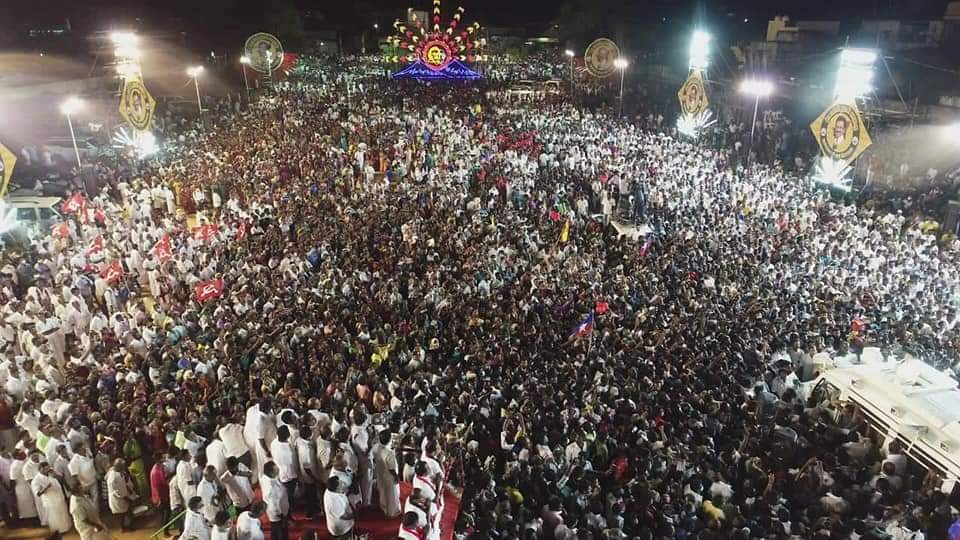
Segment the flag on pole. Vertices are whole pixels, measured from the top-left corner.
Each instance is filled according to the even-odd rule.
[[[247,234],[248,225],[246,221],[241,221],[238,225],[236,236],[237,240],[242,242],[246,238]]]
[[[565,243],[569,240],[570,221],[568,218],[564,223],[561,230],[559,238],[559,243]]]
[[[216,235],[219,231],[219,226],[216,224],[208,224],[200,226],[194,229],[194,239],[205,242],[209,240]]]
[[[103,239],[102,235],[98,235],[89,245],[86,252],[86,255],[89,256],[95,253],[102,251],[103,247]]]
[[[572,332],[570,338],[575,339],[581,338],[591,334],[594,326],[594,313],[591,311]]]
[[[85,204],[85,198],[79,192],[75,193],[61,205],[61,211],[66,214],[79,212]]]
[[[609,305],[606,301],[598,300],[596,303],[595,310],[594,310],[597,315],[601,315],[606,313],[609,309]]]
[[[222,296],[224,284],[223,279],[215,279],[198,283],[195,287],[195,297],[198,302],[202,304],[212,299]]]
[[[157,258],[159,262],[164,263],[172,258],[172,250],[169,236],[165,233],[160,240],[155,245],[152,250],[153,255]]]
[[[54,225],[52,229],[52,236],[63,239],[69,237],[70,231],[69,224],[65,221],[63,221]]]
[[[115,260],[101,270],[100,275],[104,280],[111,284],[112,284],[120,280],[124,274],[122,266],[120,262]]]

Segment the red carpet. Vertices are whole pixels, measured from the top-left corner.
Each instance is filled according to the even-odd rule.
[[[380,511],[377,506],[358,511],[357,530],[362,533],[369,533],[374,540],[390,540],[396,537],[399,530],[401,518],[387,519]],[[309,520],[301,513],[295,512],[289,528],[289,536],[291,540],[299,540],[303,532],[311,529],[315,531],[319,540],[328,540],[332,538],[327,529],[325,520]],[[441,519],[441,540],[453,540],[454,526],[458,516],[460,507],[460,499],[448,490],[444,490],[444,509]],[[411,489],[410,484],[400,483],[401,504],[405,501]],[[262,521],[262,526],[265,537],[270,539],[270,529],[269,522],[264,514]],[[376,493],[373,500],[376,501]]]

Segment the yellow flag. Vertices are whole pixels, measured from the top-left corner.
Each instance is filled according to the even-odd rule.
[[[559,243],[566,243],[569,237],[570,221],[568,218],[564,223],[560,234]]]
[[[119,112],[132,128],[138,131],[145,131],[150,128],[156,106],[156,101],[146,89],[140,76],[131,76],[125,80],[121,96]]]
[[[14,167],[17,161],[16,157],[8,148],[1,144],[0,145],[0,197],[2,197],[6,194],[9,183],[13,173]]]

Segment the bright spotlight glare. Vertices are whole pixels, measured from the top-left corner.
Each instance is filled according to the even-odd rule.
[[[118,46],[115,50],[115,56],[122,58],[131,59],[135,60],[140,58],[141,52],[136,46],[130,45],[124,45],[122,46]]]
[[[877,58],[877,52],[871,49],[844,49],[840,56],[840,66],[837,76],[835,90],[835,99],[852,100],[869,93],[873,90],[872,80],[873,76],[873,64]]]
[[[77,97],[73,96],[64,101],[60,106],[60,111],[66,115],[70,115],[74,113],[79,110],[83,106],[83,102]]]
[[[117,64],[116,68],[117,74],[125,77],[131,75],[139,73],[139,68],[136,64],[124,62],[124,63]]]
[[[565,51],[565,55],[568,57],[574,57],[575,54],[573,50],[568,49],[566,50]]]
[[[243,64],[250,64],[250,58],[247,56],[245,55],[240,57],[240,62]]]
[[[118,47],[135,47],[138,41],[138,37],[133,32],[114,32],[110,34],[111,41]]]
[[[747,79],[742,82],[739,89],[741,93],[748,94],[753,96],[764,97],[768,96],[773,93],[773,85],[770,81],[753,79]]]
[[[626,68],[628,66],[628,62],[626,59],[620,58],[616,58],[614,61],[614,66],[618,69],[622,70]]]
[[[841,62],[844,63],[864,65],[872,65],[876,61],[877,55],[876,51],[869,49],[858,49],[846,48],[841,53]]]
[[[693,138],[698,137],[700,131],[716,123],[716,119],[713,118],[712,111],[706,110],[696,115],[683,114],[677,119],[677,129],[680,134]]]
[[[956,122],[956,123],[946,126],[945,130],[948,137],[955,140],[953,142],[960,141],[960,122]]]
[[[689,69],[706,69],[708,65],[709,45],[711,38],[710,34],[702,30],[696,30],[693,34],[690,45],[689,57],[690,57]]]
[[[196,77],[203,73],[204,70],[203,66],[192,66],[187,69],[187,74],[191,77]]]
[[[820,156],[814,169],[813,174],[814,181],[819,183],[824,184],[846,191],[850,191],[852,180],[849,176],[852,168],[843,161],[834,159],[824,156]]]
[[[121,127],[113,137],[115,149],[126,150],[132,151],[139,159],[144,159],[158,152],[159,148],[155,136],[150,132],[137,132],[131,133]]]

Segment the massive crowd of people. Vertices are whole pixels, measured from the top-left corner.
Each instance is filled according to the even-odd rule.
[[[831,401],[803,402],[797,384],[814,378],[814,354],[840,355],[867,345],[908,350],[946,370],[957,360],[958,244],[942,245],[904,216],[838,202],[803,178],[764,164],[745,168],[725,150],[678,139],[653,126],[583,109],[559,97],[518,101],[495,85],[410,85],[372,78],[358,81],[348,96],[332,77],[305,76],[246,106],[212,109],[205,124],[169,122],[162,156],[133,168],[102,164],[90,170],[104,190],[72,197],[66,222],[22,252],[6,249],[0,268],[0,513],[9,528],[37,519],[54,534],[76,529],[83,539],[106,538],[109,527],[137,527],[145,506],[156,508],[165,527],[183,539],[286,539],[290,516],[320,516],[333,537],[364,530],[355,513],[370,506],[401,522],[397,536],[411,540],[437,535],[434,517],[446,484],[459,496],[458,539],[666,539],[947,538],[953,511],[935,476],[916,467],[898,444],[881,445],[856,410]],[[617,234],[616,218],[649,225],[637,241]],[[410,494],[401,502],[399,483],[411,483]]]

